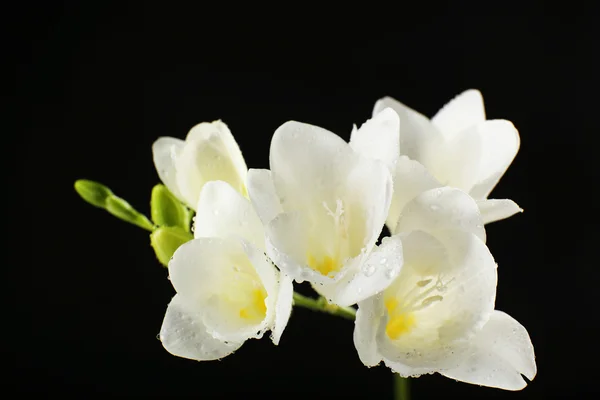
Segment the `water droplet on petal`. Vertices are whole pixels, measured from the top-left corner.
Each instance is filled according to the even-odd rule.
[[[396,275],[396,270],[392,268],[390,268],[386,270],[385,273],[386,278],[391,279],[393,279]]]
[[[362,266],[362,271],[365,276],[368,277],[372,276],[375,272],[376,269],[374,265],[370,264],[366,264]]]
[[[384,264],[388,261],[387,260],[384,256],[383,258],[381,258],[379,262],[381,263],[379,264]]]

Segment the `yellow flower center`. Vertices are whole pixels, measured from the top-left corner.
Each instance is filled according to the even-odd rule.
[[[388,294],[384,301],[389,317],[386,327],[386,333],[390,339],[395,340],[405,334],[409,333],[416,325],[416,320],[415,313],[433,304],[443,300],[443,296],[433,293],[443,293],[446,289],[446,285],[450,283],[453,279],[446,283],[442,282],[441,277],[438,276],[436,282],[432,284],[433,279],[426,279],[418,281],[410,290],[401,293]]]
[[[390,318],[386,326],[386,334],[393,340],[404,334],[409,332],[415,324],[415,317],[413,312],[397,312],[399,301],[394,298],[390,298],[385,301],[385,306],[390,316]]]
[[[327,255],[323,257],[319,260],[312,255],[311,253],[307,253],[307,264],[313,269],[319,272],[323,275],[329,275],[333,272],[337,272],[341,268],[341,264],[337,258]]]
[[[251,295],[251,299],[250,303],[246,306],[240,309],[239,314],[240,317],[251,322],[259,322],[263,320],[266,316],[266,310],[267,312],[265,301],[267,294],[264,289],[254,289]]]

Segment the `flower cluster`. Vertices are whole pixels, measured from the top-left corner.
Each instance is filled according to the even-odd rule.
[[[172,355],[198,360],[216,360],[231,354],[249,338],[258,338],[270,330],[273,343],[279,343],[294,304],[293,282],[309,282],[328,305],[343,307],[357,306],[353,340],[360,360],[369,367],[383,363],[404,378],[436,372],[459,381],[510,390],[521,390],[536,374],[534,351],[527,330],[508,314],[495,309],[497,265],[486,244],[485,225],[523,211],[510,199],[487,199],[519,150],[520,136],[511,121],[486,119],[481,92],[469,89],[454,98],[430,119],[388,96],[376,102],[371,119],[352,130],[349,142],[321,127],[294,121],[285,122],[272,134],[268,169],[248,169],[233,135],[223,121],[205,122],[194,127],[184,140],[167,137],[159,138],[151,148],[159,178],[173,195],[195,212],[192,229],[193,239],[176,246],[168,264],[169,277],[177,293],[168,306],[159,338]],[[391,234],[377,242],[385,225]]]

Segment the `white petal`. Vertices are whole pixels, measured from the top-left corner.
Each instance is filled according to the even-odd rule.
[[[232,353],[240,347],[243,343],[225,342],[214,338],[206,331],[206,327],[203,325],[201,317],[192,312],[188,311],[181,296],[175,295],[169,305],[164,318],[160,332],[160,339],[164,347],[169,353],[180,357],[202,361],[215,360],[222,358]]]
[[[315,286],[316,290],[332,302],[332,303],[343,307],[352,305],[379,293],[388,287],[400,272],[403,264],[403,256],[401,240],[399,236],[384,238],[380,246],[375,247],[363,263],[359,270],[345,276],[340,280],[334,284],[321,287]]]
[[[485,224],[493,222],[507,218],[515,214],[523,211],[514,201],[507,199],[489,199],[485,200],[476,201],[479,208],[484,225]]]
[[[322,202],[335,203],[337,199],[335,194],[344,186],[349,172],[356,162],[357,155],[343,139],[328,130],[312,125],[294,121],[290,121],[281,125],[275,132],[272,139],[270,150],[270,165],[274,185],[284,210],[300,210],[315,207],[321,207]]]
[[[400,121],[397,113],[391,108],[385,108],[363,124],[358,130],[353,130],[351,135],[349,144],[355,151],[369,158],[380,160],[389,168],[391,173],[393,171],[400,153],[400,143],[399,139],[400,129]]]
[[[196,211],[194,226],[194,234],[195,238],[206,237],[225,238],[231,236],[237,236],[246,240],[264,250],[264,230],[261,222],[250,201],[245,198],[228,183],[221,181],[210,181],[205,184],[201,192]]]
[[[274,327],[272,329],[271,339],[275,345],[279,344],[280,339],[287,324],[291,314],[293,303],[293,296],[294,290],[292,280],[291,278],[283,273],[279,273],[279,290],[276,303]]]
[[[283,212],[281,205],[272,180],[271,171],[264,169],[249,169],[247,177],[247,186],[249,197],[259,217],[264,225],[266,225],[279,214]]]
[[[188,134],[185,145],[176,161],[178,187],[187,204],[192,208],[196,206],[202,188],[205,183],[214,180],[221,180],[230,184],[239,192],[246,196],[245,180],[247,172],[243,158],[236,144],[230,144],[233,139],[225,124],[218,121],[212,123],[202,123],[195,126]]]
[[[529,336],[525,328],[513,318],[500,311],[494,311],[487,323],[473,341],[473,347],[469,355],[458,368],[442,372],[442,374],[453,379],[469,383],[510,390],[521,390],[527,385],[521,375],[522,374],[531,380],[535,377],[537,370],[533,347]]]
[[[520,147],[520,139],[518,131],[510,121],[502,120],[490,120],[477,125],[481,140],[481,151],[482,153],[479,176],[479,182],[471,189],[470,194],[477,199],[485,199],[493,189],[514,159]]]
[[[266,238],[267,254],[282,272],[298,282],[306,280],[317,283],[331,283],[332,279],[324,276],[306,265],[306,255],[308,251],[308,240],[309,232],[305,215],[299,212],[281,213],[269,223],[266,228]]]
[[[233,241],[219,238],[197,238],[183,244],[176,250],[168,265],[169,273],[169,278],[176,291],[186,297],[200,301],[206,299],[210,294],[215,285],[221,285],[223,277],[218,273],[222,271],[213,267],[228,263],[228,245]]]
[[[375,340],[380,321],[383,316],[385,311],[382,295],[378,294],[358,303],[358,309],[356,314],[355,325],[353,336],[354,343],[360,359],[363,364],[369,367],[378,365],[382,359],[381,355],[378,352],[376,340]]]
[[[473,233],[485,242],[486,235],[477,204],[469,195],[455,188],[445,187],[428,190],[416,197],[405,206],[396,228],[395,232],[409,232],[413,230],[421,230],[430,233],[442,230],[451,230],[455,229]]]
[[[266,308],[266,315],[254,313],[258,304],[256,299],[257,291],[265,290],[265,307],[271,290],[273,300],[277,294],[273,286],[275,279],[268,280],[268,275],[262,272],[267,268],[275,268],[266,260],[250,259],[242,242],[234,239],[210,238],[196,238],[180,246],[175,252],[169,264],[169,277],[178,294],[183,296],[188,304],[193,304],[198,313],[202,314],[203,322],[210,334],[219,339],[238,342],[253,337],[260,337],[269,327],[275,307]],[[243,317],[242,310],[248,310],[255,314],[250,318]]]
[[[161,137],[152,144],[153,159],[154,164],[160,179],[167,188],[178,198],[182,201],[184,201],[178,187],[176,175],[175,162],[184,145],[184,141],[170,137]]]
[[[419,194],[429,189],[440,187],[441,185],[427,170],[425,167],[416,161],[410,159],[406,156],[401,156],[398,161],[395,170],[393,183],[394,191],[386,223],[391,232],[394,232],[399,218],[406,204]]]
[[[477,89],[470,89],[461,93],[454,98],[441,109],[432,117],[431,121],[442,133],[446,138],[450,138],[457,133],[466,129],[480,122],[485,121],[485,110],[482,95]]]
[[[216,132],[226,148],[230,159],[237,173],[241,177],[245,177],[248,169],[245,160],[237,142],[226,124],[219,120],[217,120],[207,124],[206,122],[198,124],[189,131],[185,141],[189,140],[193,141],[211,136]]]
[[[481,142],[481,136],[476,126],[470,128],[457,133],[450,138],[440,137],[429,142],[419,161],[423,164],[436,179],[446,186],[451,186],[469,192],[479,182],[480,170],[480,166],[482,161]]]
[[[421,161],[423,153],[428,145],[428,142],[441,135],[428,118],[398,101],[390,97],[385,97],[376,101],[373,111],[373,116],[377,115],[381,111],[388,107],[392,108],[398,114],[400,121],[400,154],[406,155],[412,159]]]

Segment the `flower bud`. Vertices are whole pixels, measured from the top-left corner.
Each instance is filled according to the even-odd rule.
[[[160,263],[166,267],[174,253],[180,246],[194,238],[191,234],[179,227],[162,226],[153,231],[150,235],[151,244]]]

